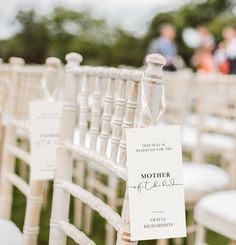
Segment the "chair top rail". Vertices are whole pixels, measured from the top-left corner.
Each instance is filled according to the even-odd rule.
[[[73,196],[77,198],[83,202],[84,203],[90,206],[91,208],[99,213],[101,217],[105,218],[109,224],[113,226],[117,231],[120,229],[121,219],[120,215],[113,210],[112,211],[111,207],[104,203],[103,201],[96,197],[88,191],[87,191],[78,185],[76,185],[70,182],[64,181],[61,184],[61,186],[64,190],[68,192]]]
[[[22,73],[28,74],[33,73],[37,73],[35,74],[39,73],[41,74],[45,72],[46,66],[47,65],[42,65],[38,66],[40,65],[35,66],[31,65],[25,65],[21,66],[18,66],[11,68],[15,71],[13,72]]]
[[[81,66],[79,67],[74,67],[72,71],[76,74],[78,75],[95,76],[103,78],[120,79],[125,80],[129,80],[137,82],[141,82],[144,72],[140,70],[132,70],[120,68],[116,68],[96,67],[85,66]]]
[[[86,236],[83,232],[78,229],[73,225],[65,221],[60,221],[58,224],[59,228],[68,236],[74,240],[77,244],[88,245],[96,245],[93,241]]]
[[[223,83],[235,83],[236,77],[236,75],[229,75],[217,73],[211,74],[199,73],[195,73],[195,82],[205,83],[206,82]]]
[[[6,73],[10,72],[11,68],[11,65],[7,64],[1,64],[0,67],[0,73]]]

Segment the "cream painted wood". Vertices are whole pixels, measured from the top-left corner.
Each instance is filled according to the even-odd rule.
[[[208,143],[202,139],[203,134],[210,132],[217,135],[235,138],[236,133],[235,129],[236,125],[235,120],[236,103],[235,94],[235,75],[229,76],[219,74],[207,75],[200,73],[196,75],[196,81],[198,85],[197,113],[199,118],[198,129],[198,140],[194,158],[195,161],[202,162],[204,159],[204,154],[206,153],[217,152],[227,157],[232,156],[232,148],[228,147],[227,148],[227,144],[216,145]]]
[[[190,103],[190,99],[192,84],[194,81],[194,73],[188,70],[184,71],[170,72],[164,72],[165,86],[165,92],[166,106],[165,113],[163,116],[162,120],[166,123],[168,123],[180,125],[184,124],[186,117],[189,112]]]
[[[162,122],[165,123],[177,125],[182,125],[182,147],[184,151],[189,152],[193,152],[195,147],[194,143],[190,144],[191,140],[186,132],[190,131],[192,133],[196,133],[195,127],[188,123],[188,119],[192,114],[191,109],[193,101],[195,98],[193,92],[196,93],[194,90],[195,84],[195,74],[189,70],[182,70],[184,71],[168,72],[164,72],[165,86],[165,91],[166,105],[165,114],[163,115]]]
[[[207,235],[206,230],[208,229],[213,231],[226,237],[233,242],[229,243],[233,245],[236,241],[236,232],[235,234],[236,226],[236,217],[235,213],[236,195],[236,190],[230,190],[228,191],[224,191],[211,194],[201,199],[195,208],[194,213],[194,217],[197,224],[196,237],[195,244],[198,245],[202,244],[206,244],[206,237]]]
[[[98,137],[100,120],[101,112],[101,108],[102,88],[102,80],[100,76],[98,76],[95,80],[95,90],[93,96],[93,100],[91,116],[91,120],[90,139],[90,149],[94,151],[96,150],[97,139]],[[85,211],[86,218],[85,223],[85,230],[87,234],[90,234],[91,230],[92,222],[92,211],[93,210],[86,206]],[[92,181],[96,179],[96,172],[92,169],[89,168],[88,173],[88,179],[86,184],[89,191],[93,192],[95,182]],[[105,153],[105,146],[104,148],[102,144],[100,152],[103,156]],[[109,101],[105,101],[106,106],[108,102],[108,106],[109,105]],[[105,107],[105,111],[107,110],[107,107]],[[75,215],[77,216],[76,212]],[[109,85],[108,88],[110,87]]]
[[[67,57],[67,78],[60,132],[60,145],[58,146],[54,187],[49,245],[66,245],[66,234],[82,244],[87,242],[79,240],[84,234],[68,223],[69,203],[71,194],[98,212],[118,231],[117,245],[134,245],[138,243],[130,241],[128,197],[126,193],[121,217],[109,206],[89,191],[72,183],[73,160],[83,157],[87,159],[86,163],[100,166],[120,178],[126,181],[127,178],[125,164],[126,160],[125,127],[133,127],[136,109],[138,91],[138,86],[143,78],[142,88],[149,94],[157,90],[159,95],[154,98],[148,98],[147,104],[152,115],[145,110],[141,110],[140,122],[145,126],[145,122],[150,122],[151,125],[155,125],[161,109],[160,105],[162,97],[162,77],[161,68],[164,64],[164,59],[158,55],[151,55],[147,57],[148,67],[145,73],[138,71],[102,68],[77,67],[80,60],[79,56],[69,54]],[[85,123],[81,134],[83,139],[86,135],[83,130],[87,128],[88,134],[91,129],[89,139],[95,140],[87,144],[74,145],[73,141],[74,131],[76,130],[77,108],[77,93],[80,98],[79,111],[79,122],[87,120],[83,119],[89,114],[83,109],[87,109],[88,98],[92,96],[95,92],[87,95],[87,86],[82,84],[82,88],[79,88],[79,83],[76,76],[83,77],[101,77],[96,81],[103,79],[107,80],[106,85],[106,92],[104,96],[104,105],[103,114],[101,117],[101,130],[98,131],[97,118],[99,114],[93,112],[101,111],[98,107],[92,106],[91,111],[91,115],[96,124],[90,123],[89,129]],[[118,96],[114,96],[114,81],[119,78],[120,89],[118,92]],[[126,81],[131,81],[130,92],[127,99],[124,93],[124,88],[127,83]],[[108,144],[111,144],[113,152],[109,153]],[[91,144],[96,143],[97,138],[96,150]],[[100,92],[96,85],[96,91],[100,96]],[[86,91],[86,97],[82,91]],[[113,115],[114,122],[111,120]]]
[[[37,237],[39,232],[39,228],[40,216],[41,208],[45,191],[45,185],[48,182],[42,181],[36,181],[30,180],[29,184],[30,188],[30,194],[27,199],[25,218],[23,230],[25,244],[31,244],[29,245],[37,244]],[[51,96],[52,98],[56,96],[56,89],[57,84],[54,84],[60,82],[56,79],[53,79],[53,76],[58,75],[58,67],[60,70],[60,60],[56,58],[52,57],[48,58],[46,62],[47,68],[46,72],[44,72],[45,86],[49,87],[43,88],[43,94],[39,97],[45,97],[45,94],[47,99]],[[49,90],[49,93],[45,92]]]
[[[6,132],[4,146],[2,172],[0,190],[0,218],[11,219],[12,197],[12,193],[13,185],[17,187],[27,198],[25,213],[23,232],[24,239],[24,243],[28,245],[36,245],[39,228],[40,214],[43,196],[44,186],[44,181],[34,181],[30,180],[28,184],[26,180],[14,173],[15,169],[15,157],[20,158],[21,164],[25,163],[30,166],[30,156],[28,144],[28,133],[29,129],[28,116],[28,110],[29,102],[33,100],[45,99],[47,95],[42,85],[42,79],[48,74],[48,70],[43,66],[31,66],[23,65],[23,60],[19,58],[10,59],[13,63],[11,70],[11,76],[9,98],[9,103],[7,107],[6,118]],[[17,144],[18,139],[25,143],[27,144]],[[22,139],[22,133],[18,133],[23,130],[26,131]],[[52,64],[50,61],[47,67],[49,69]]]
[[[3,123],[4,117],[4,113],[6,109],[7,96],[8,96],[9,89],[10,69],[10,65],[1,63],[0,66],[0,172],[1,174],[2,155],[4,138],[5,130],[4,121]]]
[[[8,173],[13,173],[14,169],[14,156],[10,154],[7,154],[5,149],[3,150],[2,167],[1,175],[0,194],[1,192],[0,199],[0,216],[1,218],[10,219],[11,215],[12,193],[12,186],[8,179],[4,176],[5,172]],[[16,109],[15,110],[16,105],[14,102],[16,90],[16,86],[13,86],[15,80],[16,81],[17,80],[17,76],[15,72],[15,69],[24,64],[24,60],[12,57],[9,62],[12,63],[12,67],[11,78],[12,82],[11,87],[12,85],[12,90],[9,96],[9,108],[8,108],[11,114],[14,114]],[[15,129],[11,126],[6,127],[6,133],[4,145],[13,145],[16,140],[16,133]],[[16,62],[19,61],[19,63]]]
[[[197,130],[197,143],[193,155],[193,162],[207,162],[207,154],[215,155],[219,155],[223,157],[222,161],[228,161],[229,165],[231,169],[236,166],[235,161],[235,150],[236,142],[235,133],[236,125],[235,120],[236,100],[232,91],[234,91],[236,87],[234,80],[235,80],[234,76],[223,76],[219,74],[210,75],[202,74],[197,74],[195,78],[197,93],[197,98],[196,113],[198,117]],[[221,137],[223,142],[224,138],[231,139],[234,145],[231,149],[224,145],[225,144],[218,145],[205,141],[206,136],[210,139],[211,136],[215,142],[214,137]],[[209,193],[205,192],[199,195],[192,190],[191,195],[196,197],[194,203],[187,200],[186,205],[187,209],[191,212],[195,204],[200,198]],[[194,223],[193,218],[188,227],[188,243],[193,245]],[[228,188],[230,185],[222,185],[222,187],[216,189],[212,188],[211,192],[222,190]],[[225,123],[228,123],[232,128],[225,127]],[[235,172],[231,170],[229,173],[226,168],[225,174]],[[213,176],[209,176],[206,178],[214,178]],[[204,164],[202,164],[202,168],[204,171]],[[194,170],[194,165],[192,165],[192,166]],[[234,178],[232,175],[232,181]]]
[[[81,91],[79,98],[79,102],[80,110],[78,127],[79,131],[79,145],[81,146],[85,146],[85,144],[87,133],[88,123],[89,103],[89,77],[88,77],[84,75],[82,78]],[[79,199],[75,199],[74,204],[75,202],[75,209],[74,207],[75,215],[75,220],[76,224],[79,228],[81,227],[82,217],[82,203]],[[79,175],[76,176],[77,182],[78,185],[79,183],[82,187],[84,185],[85,171],[85,164],[83,159],[81,159],[77,164],[78,172],[79,170]],[[94,126],[94,124],[92,120],[91,122],[91,128],[95,127]],[[90,148],[92,148],[92,143],[90,140]],[[91,138],[92,140],[92,135]]]
[[[222,161],[228,163],[228,167],[230,171],[232,179],[232,185],[236,185],[236,174],[234,174],[236,169],[236,158],[235,154],[236,144],[236,98],[234,92],[236,88],[234,75],[230,76],[216,74],[218,75],[208,75],[198,74],[196,79],[198,86],[197,113],[199,119],[198,126],[198,136],[196,148],[194,152],[193,161],[198,162],[204,162],[207,154],[219,155],[222,157]],[[207,138],[208,134],[208,138],[215,137],[212,141],[203,140]],[[219,144],[214,144],[214,141],[218,141]],[[220,138],[222,143],[219,142]],[[229,144],[226,142],[232,142]]]
[[[125,86],[126,82],[125,80],[121,80],[118,94],[117,98],[115,102],[115,107],[114,116],[112,120],[112,126],[111,145],[110,158],[115,161],[117,158],[118,151],[121,138],[122,134],[122,127],[126,101],[125,98]],[[111,191],[112,189],[111,195],[112,193],[111,198],[108,199],[108,204],[112,209],[117,211],[118,205],[117,201],[118,197],[119,185],[119,180],[116,176],[110,175],[108,181],[108,186]],[[114,230],[111,229],[111,226],[107,225],[106,227],[107,233],[106,240],[106,244],[113,244],[115,239],[115,234]]]
[[[130,117],[126,116],[123,122],[123,131],[121,126],[122,124],[122,119],[117,116],[119,120],[111,120],[112,116],[108,113],[104,113],[105,117],[105,123],[107,131],[109,132],[110,127],[113,128],[112,133],[118,134],[118,136],[114,137],[118,143],[118,145],[120,140],[119,159],[119,164],[124,165],[126,160],[126,151],[124,133],[121,136],[121,132],[124,131],[124,127],[130,126],[134,124],[134,120],[139,121],[139,119],[135,118],[135,111],[138,112],[137,103],[137,97],[133,97],[129,96],[127,103],[127,115],[133,115]],[[108,79],[108,89],[106,96],[110,99],[105,99],[105,103],[108,101],[108,105],[111,111],[113,109],[116,113],[116,106],[120,114],[122,108],[126,90],[132,95],[137,95],[137,87],[135,83],[135,74],[133,80],[131,79],[127,81],[127,77],[124,70],[122,72],[123,78],[123,83],[129,83],[128,86],[123,86],[122,80],[117,82],[121,83],[115,90],[118,90],[117,99],[115,99],[115,104],[112,108],[112,105],[111,101],[114,101],[114,81]],[[108,185],[101,184],[98,179],[88,178],[88,185],[92,185],[93,188],[96,189],[96,193],[98,192],[102,194],[107,198],[110,205],[115,210],[123,203],[122,198],[118,196],[118,188],[121,184],[118,179],[113,176],[109,177]],[[102,147],[101,145],[102,154],[105,154],[107,150],[107,146],[108,142],[110,143],[109,148],[115,147],[114,140],[112,142],[112,137],[108,138],[104,137],[102,140]],[[114,239],[115,233],[110,226],[107,226],[106,240],[106,244],[114,244]],[[88,224],[86,232],[90,232],[92,222],[91,212],[86,214],[86,224]],[[112,158],[112,153],[116,159],[118,147],[117,149],[108,149],[111,151],[109,153]],[[118,121],[118,125],[115,124],[115,127],[113,121]],[[98,172],[105,173],[100,168]],[[104,111],[107,112],[105,108],[106,103],[104,106]],[[121,129],[119,133],[119,123]],[[135,98],[136,102],[131,100]],[[118,131],[113,129],[117,127]],[[104,174],[109,176],[108,172]],[[119,79],[115,75],[114,78]],[[112,81],[112,87],[110,84]],[[115,115],[112,117],[115,118]]]
[[[203,226],[199,225],[196,226],[196,231],[195,244],[198,245],[203,245],[206,243],[204,243],[206,235],[206,230]]]
[[[122,124],[125,106],[126,101],[125,99],[126,81],[122,80],[118,81],[118,90],[117,97],[115,100],[114,95],[115,79],[108,79],[107,90],[104,105],[103,122],[102,126],[101,149],[100,149],[102,156],[106,153],[109,136],[110,129],[112,129],[112,133],[110,139],[110,149],[109,156],[112,160],[116,160],[119,147],[119,143],[121,138],[122,128]],[[110,175],[108,178],[108,189],[111,190],[107,196],[109,205],[113,210],[117,210],[118,204],[117,199],[119,180],[116,176]],[[90,169],[88,175],[88,190],[92,192],[98,182],[91,181],[96,177],[95,171]],[[113,244],[115,240],[115,232],[110,225],[106,226],[107,233],[106,240],[106,244]],[[86,231],[90,233],[91,227],[91,209],[87,208],[86,220],[87,222]],[[94,133],[98,134],[99,130],[99,121],[95,121],[97,125]],[[97,134],[95,139],[90,137],[90,143],[95,142],[96,144]],[[95,126],[91,125],[90,134],[94,131],[93,127]],[[111,73],[116,71],[111,68],[108,72]],[[91,149],[94,150],[96,146],[94,143]],[[101,189],[105,186],[101,186],[101,188],[95,188],[97,189]],[[114,116],[112,114],[114,108]],[[117,76],[116,79],[120,79]],[[93,117],[93,110],[92,115]]]
[[[72,179],[73,159],[72,154],[62,147],[57,149],[56,168],[54,182],[53,201],[51,218],[50,223],[50,233],[49,244],[53,244],[58,245],[66,244],[66,236],[64,232],[59,228],[58,223],[61,221],[68,221],[70,195],[61,188],[60,187],[60,180],[71,181]],[[66,56],[67,63],[66,68],[64,94],[63,103],[64,101],[62,116],[61,120],[60,135],[60,141],[64,142],[67,141],[72,141],[74,136],[74,128],[76,127],[77,97],[77,92],[78,80],[76,75],[74,72],[74,68],[78,66],[82,62],[82,58],[79,54],[71,53]]]
[[[138,84],[136,80],[135,73],[132,79],[129,78],[124,69],[122,72],[124,79],[119,80],[118,77],[114,76],[115,79],[109,79],[105,95],[103,107],[104,109],[102,119],[101,142],[100,150],[100,154],[105,155],[107,150],[107,146],[109,138],[110,127],[113,128],[112,135],[110,139],[110,157],[116,159],[118,150],[119,147],[118,163],[124,166],[126,159],[126,151],[124,133],[124,128],[133,126],[137,104]],[[109,177],[108,184],[109,185],[105,185],[95,179],[90,175],[88,179],[87,186],[91,185],[96,191],[107,197],[109,205],[115,210],[122,205],[123,201],[118,195],[118,188],[120,183],[116,177],[112,176],[105,172]],[[107,226],[106,244],[110,244],[114,243],[114,239],[115,233],[113,229],[109,226]],[[85,228],[86,232],[90,232],[91,230],[92,219],[91,215],[91,209],[88,208],[90,211],[86,216],[86,224]],[[125,97],[126,89],[128,92],[126,106],[126,112],[122,127],[122,117],[123,111],[125,107]],[[117,98],[114,106],[114,83],[118,80],[118,84],[117,88],[118,92],[117,94]],[[110,69],[109,74],[115,71],[114,69]],[[114,115],[112,120],[112,112],[114,109]],[[104,173],[101,169],[97,172],[101,172]],[[119,145],[119,140],[120,142],[120,148]]]
[[[235,140],[235,98],[234,94],[235,88],[235,76],[226,76],[218,74],[213,75],[203,74],[195,74],[192,78],[194,82],[196,98],[196,113],[198,120],[196,124],[198,128],[196,130],[198,137],[197,143],[194,152],[194,158],[195,162],[202,162],[206,161],[206,154],[220,154],[225,157],[224,160],[229,162],[231,167],[230,174],[236,173],[235,167],[235,150],[233,146],[230,150],[223,142],[219,147],[211,142],[208,143],[203,141],[202,139],[205,134],[210,132],[212,136],[217,135],[231,138],[233,143]],[[168,110],[168,104],[170,108],[173,103],[168,102],[168,93],[170,98],[175,98],[173,94],[180,90],[174,87],[171,88],[171,84],[169,79],[171,78],[171,74],[166,73],[167,86],[165,86],[166,92],[166,111],[165,115],[169,122],[174,123],[183,123],[181,119],[182,117],[178,118],[178,113],[173,113],[176,111]],[[207,194],[206,192],[201,193],[201,195],[197,194],[193,189],[191,193],[195,200],[194,202],[186,200],[186,207],[191,213],[194,206],[199,198]],[[188,244],[193,244],[193,234],[195,230],[193,218],[187,227],[188,235]],[[212,192],[222,190],[228,187],[226,185],[222,185],[221,189],[219,187],[211,189]],[[174,75],[178,78],[178,73],[173,73],[173,84],[175,81]],[[194,172],[194,165],[187,163],[185,165],[189,164],[189,166]],[[183,145],[184,149],[188,149],[190,147]],[[202,163],[202,171],[206,170]],[[209,119],[213,115],[215,120]],[[175,241],[175,245],[179,243],[179,241]],[[184,105],[182,103],[178,104],[176,105]],[[214,178],[209,176],[206,179],[210,178]],[[181,98],[177,99],[181,101]],[[169,112],[171,116],[168,116]]]

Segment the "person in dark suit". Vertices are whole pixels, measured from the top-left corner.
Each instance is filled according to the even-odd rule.
[[[177,53],[177,49],[175,41],[176,33],[175,27],[170,24],[163,24],[160,28],[160,36],[152,40],[151,41],[148,47],[147,54],[154,53],[159,53],[165,57],[166,59],[166,64],[164,68],[166,70],[170,71],[174,71],[176,70],[175,61],[176,63]]]

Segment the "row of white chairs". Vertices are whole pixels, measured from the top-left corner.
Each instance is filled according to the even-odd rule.
[[[143,78],[143,85],[147,90],[154,89],[158,89],[162,88],[161,69],[164,63],[164,59],[158,55],[152,55],[147,58],[149,65],[144,77],[142,71],[133,71],[110,68],[100,68],[79,67],[80,57],[76,54],[71,54],[66,57],[68,62],[65,82],[64,97],[64,106],[62,118],[66,123],[66,127],[62,124],[61,135],[67,140],[72,139],[71,143],[66,141],[66,145],[62,141],[65,139],[60,137],[61,144],[58,150],[69,157],[70,162],[64,162],[63,171],[57,162],[54,185],[55,187],[54,199],[57,197],[57,191],[67,197],[54,200],[52,209],[50,244],[63,244],[65,241],[65,234],[72,236],[76,242],[84,244],[94,244],[91,240],[73,226],[67,223],[69,194],[64,192],[67,190],[98,211],[112,225],[119,231],[118,240],[120,244],[135,244],[138,242],[130,242],[129,235],[129,221],[127,197],[124,204],[124,215],[121,217],[103,202],[85,190],[80,187],[75,187],[72,183],[66,182],[72,178],[72,151],[76,155],[77,149],[73,143],[73,137],[74,129],[77,129],[75,122],[77,103],[77,96],[80,97],[79,110],[79,133],[81,142],[86,135],[87,129],[85,123],[87,110],[84,106],[88,101],[88,92],[86,89],[88,85],[86,77],[91,76],[97,77],[96,82],[96,89],[101,83],[101,79],[105,79],[106,93],[104,101],[103,121],[101,135],[102,141],[101,143],[105,149],[110,133],[113,138],[119,133],[122,138],[122,142],[120,152],[120,156],[123,162],[126,154],[125,145],[125,127],[131,127],[134,122],[134,116],[136,111],[138,90],[140,82]],[[10,90],[6,116],[3,156],[1,171],[0,200],[0,214],[2,218],[9,219],[11,215],[12,193],[12,185],[14,185],[27,197],[27,201],[23,233],[24,244],[37,244],[37,238],[39,230],[39,225],[40,213],[42,202],[44,185],[43,181],[35,181],[29,180],[29,184],[14,172],[15,164],[15,158],[19,158],[23,162],[30,166],[30,158],[29,149],[22,149],[18,142],[22,135],[27,138],[29,127],[29,123],[27,120],[27,109],[29,101],[41,99],[45,99],[46,94],[43,90],[42,81],[44,82],[45,78],[45,72],[38,67],[24,67],[19,64],[23,60],[17,59],[18,63],[12,69],[10,81]],[[80,157],[84,157],[97,163],[109,171],[126,181],[126,170],[124,166],[116,164],[117,160],[112,157],[103,156],[84,147],[78,147]],[[111,118],[109,113],[113,111],[113,96],[115,80],[120,80],[121,87],[126,87],[129,82],[130,90],[128,96],[122,99],[118,97],[115,108],[115,116],[118,116],[122,112],[126,118],[123,124],[119,118],[114,118],[114,129],[117,125],[116,129],[111,134],[109,125]],[[2,239],[7,244],[7,238],[17,242],[15,234],[19,236],[19,232],[12,234],[5,234]],[[96,119],[99,115],[93,111],[93,117],[90,124],[97,128]],[[11,231],[14,227],[12,223],[2,220],[3,224]],[[92,129],[90,135],[96,136],[98,130]],[[63,178],[57,179],[58,172],[63,172]],[[116,141],[113,146],[113,150],[119,147],[119,143]],[[94,100],[97,100],[96,91],[94,93]],[[25,130],[25,134],[17,133]],[[152,109],[157,111],[158,107]],[[95,139],[90,141],[95,143]],[[145,123],[145,116],[143,120]],[[64,129],[66,133],[64,136]]]
[[[69,208],[69,193],[86,203],[90,208],[86,209],[85,229],[89,232],[92,221],[91,207],[97,211],[108,220],[106,242],[110,245],[114,242],[114,232],[111,228],[112,226],[119,231],[117,244],[137,244],[129,242],[129,233],[127,203],[127,194],[124,201],[118,194],[119,179],[125,183],[125,145],[124,128],[138,125],[137,117],[141,111],[140,90],[140,83],[143,78],[143,72],[130,70],[84,67],[80,67],[81,57],[76,54],[69,54],[67,58],[66,74],[64,79],[62,73],[58,72],[59,62],[51,59],[51,67],[46,73],[45,68],[24,69],[17,64],[12,69],[10,100],[14,105],[7,105],[8,113],[5,126],[5,144],[3,158],[0,205],[1,218],[10,218],[10,211],[12,191],[11,182],[20,188],[28,197],[24,230],[24,237],[26,244],[37,244],[38,226],[42,199],[43,199],[43,183],[31,183],[27,184],[14,174],[14,160],[12,156],[18,157],[24,162],[30,162],[26,149],[20,150],[16,140],[24,134],[18,132],[27,131],[27,110],[29,101],[47,97],[53,94],[52,89],[59,80],[64,80],[64,108],[61,125],[60,144],[58,151],[57,165],[54,186],[54,198],[52,211],[51,234],[50,239],[53,244],[65,244],[65,233],[72,236],[77,243],[86,244],[94,243],[76,228],[67,222]],[[205,132],[202,122],[208,121],[207,132],[216,132],[213,130],[209,130],[209,119],[221,120],[219,124],[235,122],[233,117],[235,112],[233,93],[234,82],[218,82],[214,80],[206,81],[205,76],[203,80],[197,83],[199,94],[196,99],[201,95],[201,103],[194,108],[195,112],[201,112],[197,128],[199,135]],[[213,165],[200,163],[203,160],[199,158],[199,163],[184,164],[185,186],[187,208],[192,209],[199,199],[209,193],[222,190],[228,187],[230,181],[229,174],[222,169]],[[179,110],[186,110],[189,99],[182,103],[182,99],[185,95],[182,89],[192,87],[191,79],[186,79],[187,83],[183,86],[183,76],[178,80],[176,74],[169,74],[165,73],[165,77],[170,79],[172,75],[174,79],[166,82],[167,109],[162,121],[173,123],[167,116],[178,114],[182,121],[186,119],[186,114],[181,114]],[[149,56],[149,67],[144,74],[146,82],[155,81],[155,74],[161,75],[160,67],[164,62],[159,56]],[[76,202],[76,216],[77,227],[81,227],[82,210],[81,202]],[[171,88],[179,96],[173,104],[177,111],[168,113],[175,98],[170,96]],[[196,155],[203,155],[206,149],[196,143]],[[99,197],[106,196],[109,206],[93,195],[95,192]],[[71,180],[73,171],[75,178],[82,186],[76,187]],[[123,206],[124,211],[121,217],[115,212],[119,206]],[[108,175],[108,186],[103,183],[101,175]],[[158,89],[159,77],[149,89]],[[62,90],[58,89],[55,97],[62,97]],[[73,170],[73,158],[78,162],[78,166]],[[159,110],[159,98],[154,98],[157,102],[155,110]],[[37,90],[26,84],[27,79],[29,84],[38,86]],[[51,85],[45,85],[45,76]],[[219,96],[212,97],[209,91]],[[50,81],[50,76],[58,79]],[[226,132],[217,132],[227,136]],[[87,164],[87,176],[84,169]],[[37,91],[38,96],[31,91]],[[166,243],[166,241],[159,241],[159,243]],[[211,104],[217,103],[216,107]],[[187,96],[190,91],[186,91]],[[205,104],[207,100],[210,104]],[[210,109],[215,109],[211,113]],[[222,150],[223,155],[226,150]],[[41,89],[41,95],[38,94]],[[228,133],[229,137],[233,135]],[[87,190],[82,189],[84,186]]]
[[[0,194],[0,214],[1,220],[0,244],[37,244],[37,240],[39,231],[39,227],[41,208],[45,187],[45,183],[41,181],[30,181],[26,169],[30,169],[29,124],[28,112],[29,102],[35,100],[46,100],[52,86],[57,87],[61,68],[60,60],[56,58],[48,58],[45,65],[25,65],[24,59],[12,57],[8,65],[2,65],[0,70],[1,78],[1,98],[4,106],[1,111],[1,127],[3,134],[3,145],[1,145],[2,155],[1,161]],[[24,238],[19,230],[13,223],[9,221],[12,215],[13,186],[19,189],[25,196],[27,200],[25,210],[17,210],[18,212],[25,213],[23,232]],[[20,160],[20,170],[26,170],[21,172],[19,176],[16,172],[16,159]],[[45,81],[47,81],[48,87],[45,87]],[[62,87],[60,90],[63,91]]]
[[[235,188],[236,172],[236,157],[235,152],[236,140],[235,136],[236,122],[236,99],[235,95],[236,77],[217,74],[208,75],[201,73],[180,72],[177,74],[169,73],[165,80],[166,90],[166,110],[163,118],[165,122],[173,124],[182,124],[182,143],[184,151],[192,154],[191,161],[197,163],[205,163],[212,159],[217,161],[221,168],[207,164],[184,164],[185,192],[187,210],[192,198],[192,205],[190,205],[190,211],[194,208],[195,204],[205,195],[223,189],[228,186]],[[189,236],[190,240],[188,243],[193,244],[193,236]],[[194,222],[193,226],[189,226],[189,231],[194,231]],[[220,203],[217,203],[218,209],[222,208]]]

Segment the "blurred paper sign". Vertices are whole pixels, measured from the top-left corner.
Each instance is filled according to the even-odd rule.
[[[30,103],[29,109],[30,123],[30,134],[31,156],[31,180],[48,180],[53,179],[54,175],[56,156],[56,150],[58,142],[60,121],[62,109],[62,102],[56,101],[35,101]]]

